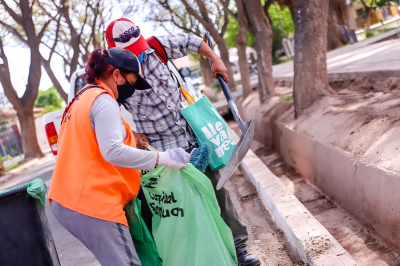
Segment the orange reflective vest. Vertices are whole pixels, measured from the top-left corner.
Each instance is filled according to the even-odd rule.
[[[115,99],[113,93],[104,83],[97,81],[99,88],[89,84],[85,88],[91,87],[76,97],[75,101],[68,106],[64,114],[58,142],[58,156],[49,192],[49,201],[54,200],[67,208],[92,217],[104,220],[123,224],[128,226],[124,210],[126,203],[135,198],[140,186],[140,174],[139,170],[114,166],[107,162],[101,154],[90,119],[90,111],[93,103],[100,94],[108,93]],[[121,118],[125,126],[127,137],[123,144],[136,148],[136,142],[129,125]]]

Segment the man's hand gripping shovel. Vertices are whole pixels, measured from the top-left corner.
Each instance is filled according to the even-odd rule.
[[[242,120],[239,113],[234,100],[227,84],[221,75],[217,73],[217,78],[219,83],[226,98],[231,111],[240,128],[242,135],[233,152],[227,164],[217,185],[217,190],[220,190],[228,179],[230,178],[234,171],[239,165],[250,148],[254,135],[255,122],[252,118],[248,123]],[[210,36],[208,32],[204,35],[204,41],[207,42],[211,49],[213,48]],[[210,65],[212,65],[212,62],[209,58]]]

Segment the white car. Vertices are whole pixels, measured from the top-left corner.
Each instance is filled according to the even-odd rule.
[[[44,124],[50,147],[56,158],[57,156],[57,148],[58,136],[60,131],[61,123],[62,116],[65,109],[64,109],[49,113],[48,113],[43,116]],[[74,72],[70,80],[70,88],[68,96],[68,102],[70,102],[73,98],[86,84],[85,79],[86,79],[85,70],[81,69]],[[176,68],[174,64],[169,60],[168,65],[169,69],[175,74],[172,76],[178,79],[179,83],[185,90],[189,91],[193,88],[187,88],[185,83],[180,73]],[[133,122],[131,114],[121,105],[121,115],[127,122],[130,126],[133,131],[137,129]]]

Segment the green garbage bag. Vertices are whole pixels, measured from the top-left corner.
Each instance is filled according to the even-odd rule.
[[[224,121],[217,111],[206,97],[204,96],[193,104],[181,111],[182,114],[185,118],[195,134],[197,140],[201,143],[209,143],[211,147],[211,160],[208,164],[212,170],[218,170],[224,168],[229,160],[236,145]]]
[[[160,259],[153,239],[144,221],[141,216],[141,201],[137,198],[129,203],[125,206],[125,212],[130,230],[130,233],[132,237],[136,251],[143,266],[162,266],[162,263]]]
[[[47,190],[47,186],[41,178],[37,178],[32,181],[26,184],[6,190],[0,191],[0,194],[23,187],[27,187],[27,193],[32,197],[38,199],[43,207],[44,209],[45,207],[45,195]]]
[[[157,249],[164,266],[226,266],[237,265],[235,248],[232,233],[221,217],[219,208],[211,181],[190,163],[187,168],[179,170],[170,169],[165,167],[158,167],[153,171],[142,176],[142,186],[146,199],[153,214],[152,223],[152,231]]]

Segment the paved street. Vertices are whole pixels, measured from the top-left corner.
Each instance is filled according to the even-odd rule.
[[[395,30],[379,35],[355,44],[336,49],[327,53],[328,73],[341,73],[367,71],[388,70],[400,69],[400,38],[392,40],[377,42],[395,34]],[[273,66],[273,77],[288,77],[293,76],[293,62],[294,61],[282,64]]]
[[[227,182],[226,187],[230,192],[231,197],[243,221],[247,226],[249,234],[248,248],[249,252],[257,255],[261,260],[261,266],[290,265],[296,265],[297,260],[289,250],[281,231],[274,225],[272,217],[265,210],[258,198],[256,190],[250,181],[246,180],[240,172],[237,170],[233,177]],[[60,260],[62,266],[72,266],[81,265],[96,266],[100,265],[88,249],[62,227],[53,214],[46,199],[46,213],[55,241],[57,250]],[[49,187],[55,164],[54,159],[38,166],[33,167],[26,172],[5,183],[0,183],[0,190],[21,185],[26,183],[38,177],[42,178],[45,183]]]
[[[46,213],[55,241],[57,250],[60,260],[62,266],[74,266],[81,265],[96,266],[100,265],[89,250],[81,243],[61,226],[53,214],[46,199]],[[0,185],[0,190],[21,185],[26,183],[38,177],[42,178],[45,183],[49,187],[55,164],[54,160],[34,168],[33,168],[28,172],[6,183]]]

